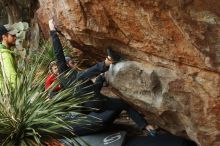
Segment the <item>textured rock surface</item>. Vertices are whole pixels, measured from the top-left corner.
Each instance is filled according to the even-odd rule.
[[[202,146],[219,146],[220,144],[220,71],[220,1],[214,0],[209,1],[207,0],[147,0],[39,0],[40,8],[37,12],[41,28],[46,36],[48,36],[48,31],[47,22],[49,18],[54,17],[59,27],[67,38],[71,40],[72,45],[77,47],[94,58],[94,61],[102,59],[105,54],[105,50],[109,45],[126,59],[136,61],[134,62],[127,62],[117,65],[110,77],[112,85],[120,96],[132,104],[147,116],[148,119],[175,134],[187,135],[192,139]],[[125,67],[120,69],[120,65]]]
[[[192,139],[198,143],[205,146],[212,145],[219,145],[219,140],[218,136],[219,128],[219,99],[217,98],[218,92],[212,90],[219,88],[219,75],[213,73],[202,71],[199,69],[186,66],[179,68],[174,64],[170,63],[168,67],[160,67],[149,64],[144,64],[136,62],[127,61],[113,65],[108,74],[108,80],[117,91],[118,95],[137,107],[139,107],[140,111],[145,114],[150,121],[158,125],[175,134],[183,136],[187,134]]]

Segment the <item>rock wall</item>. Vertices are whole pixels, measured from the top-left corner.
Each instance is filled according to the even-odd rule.
[[[62,31],[66,38],[70,40],[72,45],[93,57],[94,61],[100,60],[105,56],[106,48],[110,46],[126,60],[132,60],[132,62],[127,61],[114,65],[109,75],[109,80],[114,88],[116,93],[129,102],[135,107],[145,114],[147,119],[175,134],[182,135],[186,135],[201,146],[220,146],[220,138],[220,68],[220,1],[214,0],[144,0],[39,0],[40,8],[37,12],[39,22],[45,36],[48,36],[48,28],[47,23],[49,18],[54,18],[58,27]]]
[[[35,13],[38,8],[39,4],[38,5],[38,0],[28,0],[30,1],[24,0],[1,0],[0,3],[0,23],[1,25],[8,24],[14,24],[15,26],[20,32],[17,37],[16,46],[19,51],[23,50],[22,55],[23,53],[25,54],[24,48],[37,49],[39,46],[40,33],[38,24],[37,19],[35,15]],[[19,22],[27,22],[28,24],[23,25]],[[31,27],[30,28],[30,29],[27,28]]]

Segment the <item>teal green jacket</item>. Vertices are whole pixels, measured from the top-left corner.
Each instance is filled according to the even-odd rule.
[[[15,63],[14,56],[14,52],[5,47],[4,45],[0,44],[0,63],[1,67],[0,82],[0,87],[1,89],[4,84],[3,83],[9,82],[9,85],[13,87],[14,88],[16,84],[17,80],[17,75]]]

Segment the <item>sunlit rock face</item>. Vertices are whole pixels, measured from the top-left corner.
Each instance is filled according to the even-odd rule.
[[[48,19],[54,17],[58,27],[62,31],[66,38],[71,41],[72,45],[80,49],[92,58],[91,63],[104,58],[106,50],[109,46],[126,60],[132,60],[112,66],[112,71],[109,75],[109,81],[114,88],[116,93],[143,113],[144,113],[147,119],[175,134],[186,135],[201,146],[220,146],[220,36],[220,1],[214,0],[152,0],[39,0],[40,8],[37,12],[38,17],[41,28],[45,36],[48,36]]]

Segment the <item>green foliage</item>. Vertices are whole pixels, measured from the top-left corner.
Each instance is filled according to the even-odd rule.
[[[41,60],[41,66],[38,68],[45,70],[45,67],[47,70],[47,68],[51,61],[52,61],[56,60],[53,48],[50,42],[48,41],[42,40],[40,43],[40,48],[37,50],[28,50],[30,51],[26,54],[28,54],[27,59],[29,63],[30,64],[34,64],[32,65],[36,64],[36,60]]]
[[[32,64],[36,61],[39,56],[41,56],[40,60],[42,60],[42,66],[40,66],[44,68],[42,68],[44,71],[46,67],[46,70],[51,61],[57,60],[56,59],[53,47],[51,43],[51,42],[45,40],[41,40],[40,43],[40,48],[36,50],[30,50],[28,54],[28,59],[30,64]],[[64,54],[67,56],[70,56],[74,62],[74,63],[79,64],[79,60],[78,56],[76,56],[72,55],[74,51],[74,48],[71,48],[69,45],[66,41],[64,41],[62,42],[64,50]]]
[[[41,51],[39,52],[42,52],[42,59],[44,59],[43,65],[47,65],[52,61],[56,60],[54,50],[52,44],[48,41],[42,40],[41,44],[40,42],[40,47]]]
[[[42,145],[42,141],[50,137],[57,136],[61,136],[64,130],[70,133],[74,132],[71,126],[75,125],[83,121],[87,121],[87,117],[82,115],[78,113],[81,109],[81,105],[85,102],[91,97],[91,93],[84,94],[79,96],[76,92],[76,87],[81,83],[74,83],[68,88],[60,92],[51,99],[48,98],[50,93],[53,90],[44,91],[44,74],[36,78],[37,71],[44,63],[48,58],[42,60],[43,56],[38,56],[34,62],[30,64],[24,61],[20,61],[18,67],[24,68],[18,72],[18,76],[19,80],[15,88],[11,88],[7,82],[4,82],[4,87],[0,92],[0,142],[4,145],[21,146],[25,146]],[[81,115],[77,120],[67,119],[65,115],[74,114],[72,113]]]

